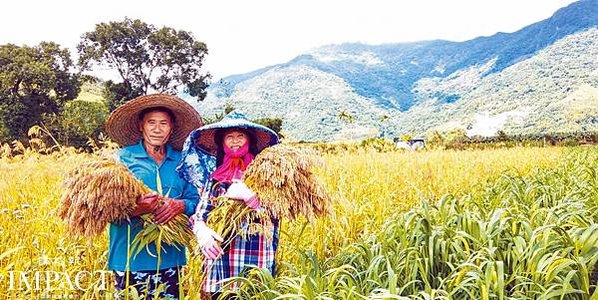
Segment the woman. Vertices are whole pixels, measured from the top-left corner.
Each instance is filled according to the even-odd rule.
[[[116,109],[107,120],[106,129],[109,135],[123,147],[118,154],[119,160],[126,165],[133,175],[154,191],[163,191],[162,196],[155,192],[144,195],[137,200],[137,206],[127,221],[110,224],[110,237],[108,259],[108,269],[115,273],[115,287],[122,294],[132,287],[147,300],[159,294],[160,298],[179,299],[179,272],[186,263],[185,247],[163,245],[158,252],[155,243],[149,244],[148,248],[135,255],[130,254],[131,244],[142,228],[141,215],[150,214],[158,224],[166,224],[180,214],[193,215],[200,197],[196,188],[178,176],[175,170],[181,158],[181,149],[186,136],[196,127],[202,124],[200,116],[193,107],[178,97],[162,94],[139,96]]]
[[[217,298],[222,286],[222,281],[234,277],[242,276],[245,268],[250,265],[268,269],[273,274],[275,265],[274,261],[278,240],[278,222],[273,220],[270,234],[254,234],[247,237],[236,236],[223,250],[217,242],[223,239],[205,224],[214,206],[212,200],[220,196],[224,196],[241,201],[253,209],[258,209],[260,205],[256,195],[242,181],[242,175],[257,154],[265,148],[278,143],[279,139],[275,132],[264,126],[250,122],[240,113],[232,112],[219,122],[201,127],[190,134],[183,151],[183,161],[177,170],[186,179],[202,190],[198,207],[194,219],[194,232],[205,257],[204,266],[206,277],[201,290],[211,294],[213,299]]]

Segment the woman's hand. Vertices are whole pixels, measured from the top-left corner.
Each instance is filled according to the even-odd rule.
[[[217,258],[224,253],[222,249],[217,242],[218,241],[222,242],[223,240],[221,236],[215,232],[210,228],[202,221],[196,222],[193,231],[197,239],[199,245],[201,249],[203,255],[207,258],[213,260]]]
[[[258,209],[261,205],[261,203],[257,197],[256,193],[251,190],[243,181],[234,181],[229,187],[226,192],[224,196],[228,198],[238,200],[242,200],[248,206],[253,209]]]

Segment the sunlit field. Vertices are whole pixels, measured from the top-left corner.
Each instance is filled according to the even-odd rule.
[[[443,150],[379,153],[371,150],[323,155],[317,172],[334,199],[334,215],[310,224],[301,219],[292,223],[283,219],[277,274],[273,277],[259,270],[250,270],[247,281],[239,279],[240,287],[236,292],[241,299],[401,299],[554,299],[597,299],[598,224],[598,147],[562,148],[556,147],[522,148],[459,151]],[[112,279],[106,269],[108,234],[92,241],[70,237],[64,223],[55,216],[62,181],[67,172],[97,154],[80,153],[70,149],[44,154],[30,148],[21,148],[18,155],[6,145],[0,159],[0,297],[4,299],[38,299],[43,298],[112,299]],[[186,299],[199,299],[201,256],[191,258],[183,279]]]

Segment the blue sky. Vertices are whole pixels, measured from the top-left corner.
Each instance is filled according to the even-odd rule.
[[[8,43],[33,45],[43,40],[53,41],[74,50],[82,33],[93,30],[95,23],[121,20],[126,16],[139,19],[158,26],[166,26],[193,32],[196,38],[208,44],[209,52],[205,66],[215,79],[228,75],[248,72],[265,66],[285,62],[300,54],[320,46],[348,42],[360,42],[370,44],[392,43],[436,39],[462,41],[499,32],[512,32],[532,23],[548,18],[558,9],[575,1],[569,0],[507,0],[497,1],[475,0],[420,0],[416,1],[394,0],[369,0],[365,1],[343,0],[309,0],[293,1],[275,0],[165,1],[134,1],[114,0],[73,2],[62,0],[49,1],[9,1],[3,4],[3,9],[0,15],[0,44]]]

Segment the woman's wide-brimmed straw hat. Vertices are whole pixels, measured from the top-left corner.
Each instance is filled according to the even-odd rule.
[[[175,150],[181,150],[184,142],[188,134],[195,129],[203,125],[199,113],[188,103],[178,97],[166,94],[153,94],[138,97],[125,103],[112,112],[106,123],[106,130],[110,137],[122,146],[127,146],[138,143],[142,138],[142,134],[139,127],[139,121],[140,113],[145,109],[157,107],[164,107],[172,111],[175,117],[174,130],[169,141]]]
[[[257,151],[260,152],[265,148],[279,143],[279,138],[276,132],[267,127],[249,121],[245,115],[239,112],[233,111],[225,116],[221,121],[212,124],[206,125],[191,132],[190,137],[194,141],[195,145],[203,151],[212,155],[217,155],[217,147],[215,139],[216,133],[221,130],[232,129],[244,129],[250,132],[256,140]]]

